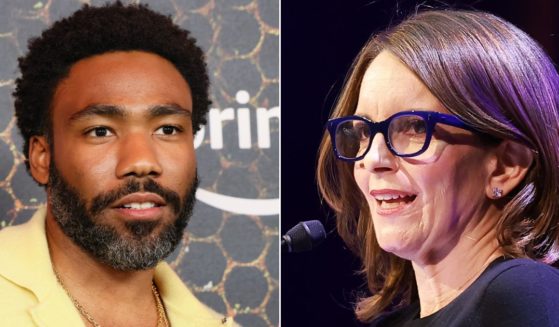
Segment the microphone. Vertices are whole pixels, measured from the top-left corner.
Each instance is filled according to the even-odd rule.
[[[287,250],[288,253],[310,251],[321,243],[327,237],[324,227],[320,221],[315,220],[306,221],[300,222],[289,230],[282,238],[281,245],[283,250]]]

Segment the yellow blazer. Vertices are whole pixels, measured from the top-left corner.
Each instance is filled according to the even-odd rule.
[[[58,283],[53,271],[46,238],[45,229],[46,208],[42,207],[37,211],[29,222],[17,226],[7,227],[0,231],[0,325],[20,327],[32,326],[49,327],[80,326],[84,325],[79,313],[63,289]],[[155,282],[158,287],[166,309],[171,326],[220,327],[229,326],[236,326],[231,318],[220,315],[200,302],[184,284],[166,262],[160,262],[155,269]]]

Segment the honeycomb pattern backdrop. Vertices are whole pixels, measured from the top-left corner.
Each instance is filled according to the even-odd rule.
[[[279,309],[279,245],[278,241],[279,187],[279,2],[272,0],[154,0],[141,2],[160,12],[171,16],[177,24],[191,31],[206,52],[212,85],[212,104],[207,125],[195,138],[203,196],[199,193],[194,215],[180,245],[167,260],[202,301],[220,312],[235,316],[235,320],[243,326],[277,326]],[[17,58],[25,53],[28,39],[35,36],[57,19],[69,15],[86,3],[99,6],[107,1],[53,0],[3,0],[0,4],[0,228],[25,222],[45,200],[44,190],[38,187],[26,173],[22,152],[22,140],[15,123],[12,94],[15,79],[18,75]]]

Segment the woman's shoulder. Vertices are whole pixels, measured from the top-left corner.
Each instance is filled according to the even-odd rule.
[[[480,317],[485,324],[490,325],[509,323],[513,326],[557,326],[559,323],[550,321],[551,317],[559,317],[559,270],[545,264],[528,259],[513,259],[500,262],[486,272],[489,279],[483,292],[480,305]]]
[[[493,265],[479,278],[485,280],[485,282],[480,283],[484,289],[483,294],[483,303],[493,302],[504,303],[502,301],[521,302],[528,306],[532,300],[539,302],[549,299],[555,301],[555,305],[559,307],[559,270],[548,265],[528,259],[519,258],[501,261]]]
[[[499,259],[494,261],[472,285],[454,301],[438,312],[422,319],[418,319],[419,311],[419,306],[417,302],[379,317],[369,326],[373,327],[396,326],[468,326],[472,325],[487,326],[548,326],[559,327],[559,322],[551,319],[559,316],[559,270],[545,264],[528,259]]]
[[[511,259],[498,262],[488,269],[481,278],[487,278],[488,284],[488,289],[494,291],[506,291],[513,292],[519,287],[522,289],[531,289],[540,285],[548,289],[550,288],[556,290],[559,288],[559,269],[530,259],[518,258],[516,259]],[[516,287],[509,287],[514,284]]]

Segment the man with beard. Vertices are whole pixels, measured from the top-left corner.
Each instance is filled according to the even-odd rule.
[[[17,123],[23,136],[27,167],[34,180],[45,187],[47,194],[47,208],[40,209],[28,223],[0,231],[0,314],[3,324],[11,326],[232,326],[232,320],[219,315],[198,301],[163,260],[178,244],[191,214],[197,182],[193,135],[204,123],[209,104],[207,71],[202,52],[188,32],[179,28],[168,18],[152,11],[145,6],[115,4],[100,7],[85,6],[70,17],[59,21],[30,43],[28,54],[20,59],[21,76],[16,80],[15,101]]]

